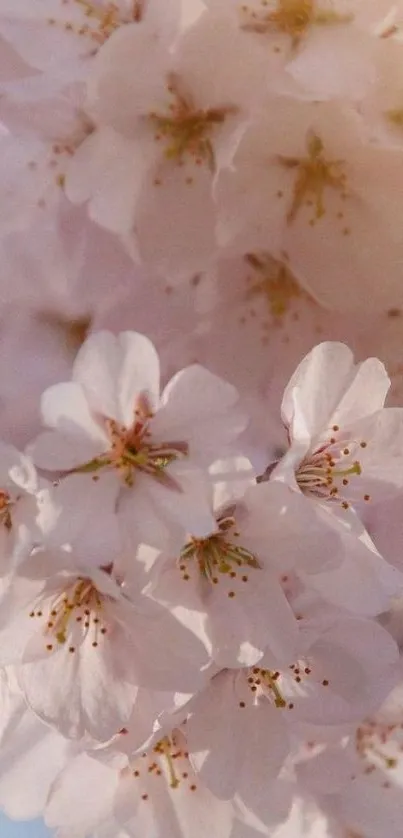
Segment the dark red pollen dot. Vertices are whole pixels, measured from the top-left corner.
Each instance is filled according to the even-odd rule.
[[[101,634],[105,634],[107,633],[107,629],[104,627],[100,629],[101,633]]]
[[[148,794],[143,794],[142,796],[142,800],[144,800],[144,801],[148,799]]]
[[[367,443],[364,441],[363,440],[360,444],[361,449],[362,448],[366,448],[367,447]]]
[[[240,701],[239,703],[239,707],[241,708],[245,708],[246,705],[244,701]]]
[[[343,450],[343,454],[348,455],[350,452],[348,448],[344,448]]]
[[[133,773],[133,774],[135,777],[139,777],[140,776],[140,772],[137,770],[136,769]]]
[[[364,496],[364,500],[367,501],[371,500],[370,499],[370,495],[369,494],[365,494]]]
[[[349,481],[347,480],[349,479],[344,478],[342,482],[344,486],[347,486]]]
[[[228,594],[229,599],[230,598],[234,598],[235,597],[235,593],[232,591],[231,590]]]
[[[192,784],[191,786],[190,784],[190,789],[191,791],[195,791],[197,788],[198,787],[194,784]]]
[[[71,646],[70,648],[69,646],[69,651],[70,653],[74,653],[75,651],[75,647]]]
[[[242,580],[243,582],[247,582],[248,580],[248,576],[244,575],[243,577],[242,575]]]
[[[311,673],[311,669],[308,667],[307,666],[304,670],[305,674],[307,674],[307,675]]]
[[[93,641],[92,644],[93,647],[97,647],[98,645],[97,641]]]
[[[288,705],[288,709],[292,710],[294,708],[294,704],[293,703],[289,703]]]
[[[46,647],[47,650],[50,651],[53,649],[53,645],[52,644],[48,644]]]
[[[185,780],[188,776],[188,773],[187,772],[183,772],[185,773],[182,773],[182,776]]]
[[[326,679],[325,678],[322,682],[323,687],[324,686],[328,686],[329,685],[329,681]]]
[[[339,430],[339,426],[337,425],[333,425],[332,430],[336,432]]]

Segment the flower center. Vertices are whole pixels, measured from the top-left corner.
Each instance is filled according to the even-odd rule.
[[[388,110],[385,115],[389,123],[398,128],[403,128],[403,107],[401,108],[397,108]]]
[[[11,511],[13,504],[10,494],[4,490],[0,490],[0,524],[9,532],[12,528],[12,520]]]
[[[91,644],[94,648],[98,647],[101,637],[107,633],[107,628],[102,620],[103,602],[105,598],[96,588],[90,579],[80,577],[56,596],[46,608],[46,615],[40,606],[35,610],[31,611],[29,617],[34,618],[46,618],[44,633],[46,644],[46,650],[50,651],[67,643],[68,637],[71,642],[68,648],[70,653],[74,653],[76,649],[76,641],[80,642],[88,638],[92,638]],[[50,642],[51,639],[57,643]]]
[[[148,114],[148,118],[155,131],[154,138],[157,142],[163,141],[165,145],[164,154],[166,159],[175,161],[182,166],[186,158],[198,165],[206,164],[213,173],[215,169],[215,158],[211,135],[216,127],[223,124],[228,114],[237,112],[235,107],[225,106],[220,108],[198,109],[195,105],[191,96],[183,93],[180,89],[178,79],[175,74],[169,74],[167,88],[171,98],[166,114],[154,110]]]
[[[89,39],[96,48],[92,50],[93,55],[119,27],[125,24],[142,21],[144,0],[132,0],[131,5],[127,12],[122,11],[117,3],[92,0],[61,0],[63,6],[70,6],[72,14],[72,19],[62,19],[50,17],[46,20],[49,26],[59,26],[69,33]]]
[[[246,31],[254,32],[258,34],[277,33],[288,35],[292,41],[292,46],[296,47],[311,25],[330,25],[350,22],[354,16],[345,14],[340,14],[332,10],[322,10],[317,7],[315,0],[278,0],[274,3],[267,0],[261,0],[259,6],[251,9],[249,5],[242,5],[240,10],[241,14],[241,26]]]
[[[203,578],[214,585],[218,584],[222,578],[229,580],[247,582],[249,577],[245,570],[250,568],[259,569],[260,565],[255,555],[235,542],[241,534],[236,530],[236,522],[234,516],[235,507],[233,507],[217,519],[217,531],[207,538],[198,539],[193,537],[182,549],[179,560],[179,567],[183,580],[188,581],[191,577],[192,566],[196,566],[198,574]],[[235,591],[231,590],[227,594],[230,599],[235,598]],[[230,532],[234,542],[227,537]]]
[[[131,774],[141,787],[141,801],[151,801],[156,789],[152,780],[159,779],[168,784],[170,789],[175,790],[179,788],[183,791],[190,790],[193,794],[197,789],[196,778],[189,761],[189,755],[186,749],[186,744],[183,734],[175,729],[171,734],[158,741],[151,751],[145,752],[131,764]]]
[[[90,473],[97,472],[103,468],[110,467],[116,468],[126,486],[133,487],[136,470],[146,474],[157,480],[168,488],[179,490],[178,484],[167,472],[168,466],[177,459],[186,457],[189,451],[188,444],[182,441],[155,443],[151,442],[150,420],[154,418],[145,395],[139,397],[136,403],[134,423],[128,429],[114,419],[105,419],[106,428],[110,441],[110,449],[105,453],[74,469],[69,473]],[[96,474],[93,479],[97,479]]]
[[[272,671],[255,667],[249,672],[247,680],[249,688],[254,695],[258,695],[262,694],[274,701],[274,705],[278,708],[285,708],[287,703],[282,694],[277,682],[281,674],[277,671]]]
[[[246,295],[246,300],[251,300],[262,297],[267,304],[271,316],[276,323],[280,323],[283,318],[295,300],[305,295],[293,276],[289,268],[285,262],[276,259],[268,253],[255,254],[251,253],[245,256],[246,263],[254,269],[255,273],[253,277],[249,276],[249,285]]]
[[[296,173],[291,204],[286,216],[288,225],[292,223],[296,218],[304,204],[313,208],[313,215],[308,223],[312,226],[326,214],[325,201],[325,191],[329,189],[339,194],[343,201],[349,196],[346,189],[347,177],[344,170],[345,164],[343,160],[328,160],[324,154],[324,146],[322,140],[315,134],[309,134],[307,141],[307,149],[308,153],[306,157],[290,157],[279,155],[278,160],[281,166]],[[341,212],[338,217],[344,217]]]
[[[368,446],[365,440],[360,441],[337,439],[333,435],[329,440],[305,457],[301,462],[296,472],[296,480],[301,491],[305,494],[311,495],[322,500],[339,502],[343,508],[347,509],[350,505],[351,496],[349,490],[350,482],[362,476],[362,466],[360,462],[355,456],[358,447],[364,449]],[[367,503],[370,499],[370,495],[364,493],[363,498]],[[335,434],[339,431],[339,427],[335,425],[332,430]]]

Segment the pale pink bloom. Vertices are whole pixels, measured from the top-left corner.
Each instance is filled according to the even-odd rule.
[[[200,669],[208,660],[202,645],[165,610],[143,597],[131,602],[115,579],[111,570],[89,570],[82,566],[73,554],[64,550],[39,550],[18,567],[3,603],[3,618],[0,633],[0,659],[5,664],[13,664],[22,690],[28,703],[38,716],[68,737],[81,738],[86,734],[98,740],[107,740],[120,730],[131,716],[139,685],[155,689],[193,689],[201,678]]]
[[[371,134],[354,108],[337,100],[326,102],[305,102],[290,96],[270,96],[242,138],[235,154],[233,168],[219,176],[215,191],[217,203],[217,234],[222,245],[238,249],[238,239],[244,251],[265,250],[269,241],[273,257],[284,259],[296,279],[320,302],[330,308],[375,313],[400,304],[403,295],[400,275],[403,247],[400,225],[400,204],[398,198],[403,188],[403,153],[401,149],[383,148],[371,142]]]
[[[116,756],[114,762],[105,763],[84,755],[79,757],[62,772],[53,788],[45,814],[47,826],[58,827],[58,835],[82,838],[95,830],[97,835],[107,834],[101,829],[109,826],[112,835],[136,836],[140,834],[163,838],[185,838],[189,835],[202,838],[207,834],[217,838],[228,838],[235,815],[232,803],[216,799],[207,789],[192,768],[188,756],[185,731],[175,729],[159,739],[155,737],[153,745],[139,756],[131,758]]]
[[[94,57],[112,34],[122,26],[140,21],[146,16],[152,26],[160,31],[162,19],[168,38],[173,36],[179,24],[181,5],[177,0],[169,0],[163,3],[158,0],[36,0],[34,4],[28,0],[2,0],[0,7],[0,31],[26,63],[43,72],[51,84],[60,84],[86,78]]]
[[[203,468],[223,453],[245,427],[246,421],[237,408],[238,394],[233,387],[197,365],[186,368],[173,377],[160,396],[159,363],[155,348],[147,338],[135,332],[124,332],[117,339],[110,332],[100,332],[89,337],[79,352],[73,367],[72,382],[57,385],[45,392],[42,401],[42,411],[45,424],[54,429],[44,433],[32,445],[34,461],[42,468],[81,476],[81,490],[84,494],[92,489],[94,482],[102,482],[109,497],[107,484],[112,483],[118,503],[118,513],[123,530],[131,541],[159,544],[168,534],[171,519],[199,535],[211,530],[213,521],[209,506]]]
[[[189,705],[190,715],[186,724],[186,732],[191,763],[207,787],[221,799],[230,800],[236,795],[264,821],[269,818],[272,804],[270,784],[276,778],[290,748],[286,721],[277,707],[283,706],[283,701],[277,689],[275,674],[255,668],[254,670],[223,670],[210,683]]]
[[[67,194],[74,203],[89,200],[89,214],[100,224],[121,234],[134,233],[139,254],[145,262],[160,273],[185,278],[212,262],[215,246],[213,184],[220,170],[231,165],[234,153],[262,89],[261,61],[247,51],[242,36],[226,19],[213,19],[205,13],[184,33],[174,53],[156,36],[147,21],[118,31],[100,53],[94,65],[88,87],[88,106],[98,128],[83,146],[67,179]]]
[[[215,662],[221,666],[251,665],[259,661],[268,646],[278,660],[288,661],[294,657],[299,648],[298,627],[280,584],[280,576],[293,567],[313,572],[318,571],[324,563],[320,526],[295,493],[275,482],[252,486],[237,497],[231,496],[232,484],[229,480],[224,493],[215,492],[216,525],[203,539],[190,534],[179,554],[171,547],[157,554],[151,570],[151,581],[145,590],[152,597],[175,612],[179,607],[178,618],[201,638],[208,637]],[[331,563],[340,546],[336,533],[328,540],[327,557]],[[149,551],[143,547],[142,556],[146,561]]]
[[[234,816],[233,804],[215,798],[194,771],[189,760],[185,735],[186,730],[174,729],[171,733],[161,739],[145,754],[130,762],[129,767],[122,773],[115,801],[115,816],[121,826],[133,837],[140,833],[170,838],[177,838],[191,834],[201,838],[208,834],[218,838],[229,836]]]
[[[273,89],[282,90],[290,89],[310,98],[345,97],[360,98],[373,82],[376,74],[373,58],[376,47],[376,37],[391,6],[390,0],[304,0],[250,0],[242,4],[234,0],[205,0],[206,5],[212,13],[227,13],[249,40],[249,51],[258,50],[265,54],[268,82]],[[288,73],[292,79],[287,80]]]
[[[285,390],[281,409],[283,422],[289,437],[289,450],[274,472],[272,477],[289,481],[305,495],[321,504],[333,504],[344,509],[370,502],[372,493],[376,499],[382,499],[398,491],[403,481],[400,458],[403,413],[399,408],[383,408],[390,382],[382,362],[373,357],[355,365],[351,350],[343,343],[325,342],[315,347],[299,365]]]

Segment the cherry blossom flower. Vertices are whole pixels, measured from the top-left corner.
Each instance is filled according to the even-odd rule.
[[[267,646],[279,660],[288,660],[294,656],[298,648],[297,624],[280,586],[280,576],[294,565],[314,571],[323,566],[323,551],[314,515],[308,525],[305,506],[301,506],[297,495],[276,482],[249,487],[244,495],[229,501],[231,491],[215,493],[216,523],[211,533],[201,539],[190,535],[178,555],[172,550],[157,554],[151,573],[154,578],[145,589],[153,598],[172,609],[181,606],[183,623],[202,637],[207,634],[211,642],[214,659],[219,666],[253,665],[262,657]],[[328,549],[337,553],[339,546],[336,533]],[[149,551],[142,549],[143,559],[147,557]],[[200,627],[200,615],[205,616]]]
[[[371,489],[379,500],[396,492],[401,487],[400,444],[403,415],[400,409],[382,408],[391,383],[381,362],[373,358],[356,365],[351,352],[344,344],[325,342],[314,348],[300,364],[285,390],[282,405],[282,418],[289,436],[290,448],[272,476],[292,481],[305,496],[324,504],[334,503],[347,510],[352,505],[371,502]]]
[[[243,37],[224,19],[211,20],[210,15],[202,15],[182,37],[174,54],[156,37],[146,20],[139,26],[127,27],[115,34],[97,57],[89,82],[89,108],[99,129],[83,146],[67,179],[67,192],[72,202],[90,200],[89,210],[91,217],[108,228],[125,235],[134,231],[139,254],[146,264],[163,274],[186,277],[210,264],[215,248],[213,182],[221,168],[230,166],[236,148],[262,87],[261,62],[243,50]],[[224,48],[226,55],[225,66],[218,60]],[[218,68],[213,78],[212,67]]]
[[[154,744],[148,749],[128,760],[117,755],[114,762],[110,763],[85,755],[79,757],[61,773],[51,793],[45,816],[47,826],[61,828],[61,835],[66,827],[74,838],[81,838],[106,823],[117,833],[119,827],[123,829],[123,835],[135,835],[139,833],[176,838],[191,833],[201,837],[208,832],[214,836],[229,836],[235,815],[232,803],[216,799],[204,786],[190,764],[184,729],[175,729],[159,739],[155,738]],[[81,801],[83,788],[78,780],[84,773],[86,777],[89,789],[84,810],[80,805],[72,806],[72,800]]]
[[[201,668],[207,661],[205,650],[168,612],[145,598],[135,602],[129,601],[109,571],[82,569],[70,552],[40,550],[20,565],[4,600],[2,626],[0,630],[0,657],[4,664],[13,664],[22,690],[28,703],[40,718],[53,725],[67,737],[80,738],[87,734],[96,739],[106,740],[123,727],[131,715],[139,685],[156,689],[193,687],[201,677]]]
[[[122,26],[141,21],[145,15],[160,29],[163,18],[168,33],[174,33],[179,23],[180,3],[173,0],[162,4],[159,0],[89,0],[38,0],[34,6],[27,0],[2,0],[0,8],[0,31],[29,65],[47,75],[49,80],[58,83],[85,79],[92,60],[111,35]]]
[[[0,0],[0,654],[0,807],[13,819],[42,817],[59,838],[341,838],[402,838],[403,582],[401,505],[403,497],[402,203],[403,187],[403,0],[171,0]]]
[[[236,408],[238,397],[235,389],[199,366],[192,366],[176,374],[159,397],[159,358],[150,341],[141,335],[127,332],[116,338],[109,332],[101,332],[88,338],[75,360],[71,383],[57,385],[44,394],[42,404],[43,417],[47,425],[55,429],[41,435],[32,446],[34,461],[42,468],[81,476],[82,493],[91,490],[94,480],[102,483],[109,498],[109,482],[113,484],[118,501],[118,514],[132,539],[154,542],[166,537],[170,518],[199,534],[212,530],[212,517],[207,499],[206,480],[200,469],[225,451],[244,427],[245,421]]]
[[[231,171],[221,173],[216,187],[217,209],[217,234],[221,243],[227,247],[239,248],[237,242],[241,238],[243,250],[266,249],[268,241],[274,258],[285,258],[295,278],[317,299],[328,308],[365,311],[372,314],[401,304],[400,269],[402,240],[397,223],[399,208],[396,202],[400,193],[399,179],[403,171],[400,149],[385,148],[371,142],[372,135],[355,108],[336,99],[326,102],[305,102],[291,96],[270,96],[239,143]],[[382,284],[377,281],[380,273],[386,278]]]
[[[186,724],[186,730],[190,759],[202,781],[221,799],[232,799],[237,793],[245,804],[262,816],[264,807],[267,818],[271,806],[270,781],[276,777],[289,750],[289,744],[286,723],[277,709],[285,705],[276,685],[277,674],[256,667],[253,671],[248,669],[236,671],[226,670],[218,674],[190,705],[191,713]],[[216,730],[216,736],[211,737],[211,730]]]

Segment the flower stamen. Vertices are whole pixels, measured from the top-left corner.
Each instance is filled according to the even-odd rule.
[[[314,214],[309,222],[312,226],[326,214],[325,201],[325,192],[328,187],[338,193],[342,199],[347,198],[348,194],[346,189],[347,177],[343,169],[344,165],[344,160],[327,160],[324,154],[324,146],[320,137],[313,133],[308,136],[307,147],[308,155],[304,157],[290,157],[279,155],[278,160],[280,165],[289,170],[296,170],[296,179],[294,184],[292,201],[286,217],[288,225],[294,222],[305,202],[308,206],[313,206]]]
[[[11,511],[13,504],[10,494],[4,490],[0,490],[0,524],[9,532],[12,528],[12,520]]]
[[[342,440],[336,441],[336,437],[331,437],[329,441],[323,444],[313,452],[309,452],[300,463],[296,472],[296,480],[299,487],[304,494],[312,495],[323,500],[339,502],[344,508],[348,508],[350,499],[349,487],[351,478],[361,477],[363,469],[360,460],[353,458],[358,445],[362,448],[368,447],[366,441]],[[363,494],[363,500],[370,501],[370,495]]]
[[[149,429],[153,414],[150,410],[146,399],[142,396],[138,399],[132,426],[127,428],[113,419],[105,419],[105,426],[110,442],[110,450],[75,468],[69,473],[95,473],[104,468],[116,468],[119,472],[124,483],[129,487],[134,486],[134,477],[136,471],[147,474],[169,488],[179,491],[179,487],[176,481],[167,473],[167,469],[172,462],[186,457],[190,451],[187,442],[179,441],[152,443],[150,439],[152,433]]]
[[[211,172],[215,172],[215,158],[211,135],[216,127],[223,124],[228,114],[236,113],[236,108],[229,106],[218,108],[198,109],[195,105],[191,96],[180,91],[178,79],[175,74],[169,74],[167,88],[172,98],[167,113],[152,111],[148,114],[148,119],[155,130],[155,141],[165,140],[165,159],[174,160],[181,166],[187,156],[198,165],[206,163]]]
[[[239,534],[234,530],[236,523],[233,513],[236,509],[232,508],[217,519],[217,531],[206,538],[192,538],[182,549],[178,562],[182,577],[186,582],[189,578],[190,564],[195,561],[201,577],[207,580],[214,585],[218,583],[220,575],[228,578],[235,579],[240,568],[249,568],[260,569],[260,564],[255,555],[245,548],[231,541],[226,536],[232,529],[235,540]],[[248,581],[248,577],[244,575],[240,578],[244,581]]]
[[[287,35],[291,38],[293,48],[297,47],[300,41],[312,25],[331,25],[351,22],[353,15],[349,14],[341,14],[329,9],[328,10],[317,8],[316,0],[277,0],[272,11],[267,11],[268,0],[261,0],[261,9],[257,11],[246,5],[241,5],[241,25],[244,30],[260,34],[279,33]]]

